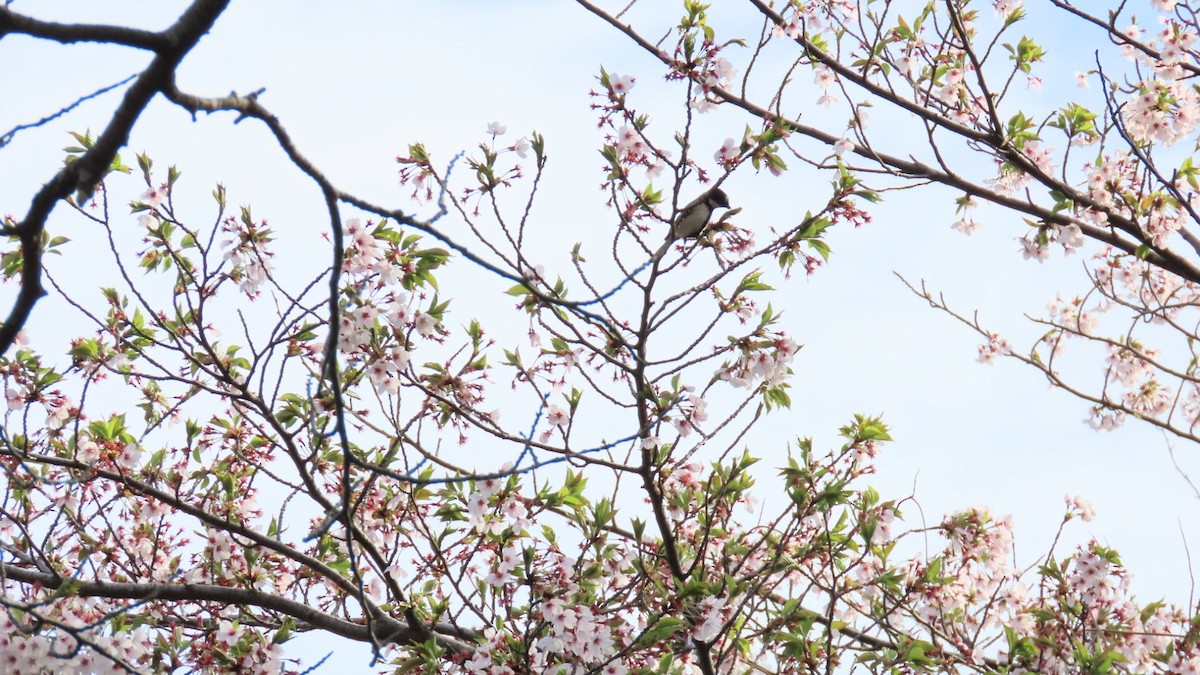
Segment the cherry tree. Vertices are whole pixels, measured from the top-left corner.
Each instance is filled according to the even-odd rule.
[[[763,415],[787,415],[802,333],[770,304],[774,287],[828,262],[828,229],[862,227],[892,191],[917,187],[956,202],[970,233],[985,202],[1022,217],[1022,253],[1044,261],[1053,247],[1092,256],[1086,294],[1055,301],[1044,336],[1026,356],[981,325],[980,359],[1014,356],[1091,402],[1099,428],[1138,416],[1190,440],[1199,405],[1190,358],[1196,176],[1182,142],[1195,137],[1195,19],[1187,4],[1158,3],[1145,27],[1119,11],[1100,17],[1056,0],[1048,5],[1112,46],[1082,70],[1099,102],[1020,111],[1047,51],[1027,35],[1021,3],[744,3],[761,28],[751,35],[726,34],[712,7],[684,1],[668,21],[635,3],[577,3],[659,61],[657,71],[599,73],[589,87],[600,153],[596,212],[606,214],[605,248],[537,255],[539,184],[550,171],[554,139],[492,123],[461,156],[436,156],[416,139],[395,158],[405,200],[391,205],[341,189],[335,168],[317,166],[270,107],[270,94],[191,92],[176,70],[229,4],[197,0],[165,31],[46,22],[0,7],[0,33],[152,52],[99,133],[77,132],[62,167],[3,228],[12,239],[0,262],[16,298],[0,332],[6,408],[0,452],[5,493],[0,503],[0,658],[8,672],[306,672],[286,651],[289,641],[315,634],[369,645],[375,671],[491,673],[1200,672],[1192,609],[1135,600],[1117,552],[1094,542],[1016,567],[1011,521],[980,507],[948,515],[932,528],[904,525],[905,498],[880,495],[866,483],[890,434],[883,419],[858,415],[841,424],[842,446],[824,449],[802,435],[762,450],[753,432]],[[274,226],[233,189],[192,184],[170,158],[125,149],[131,131],[153,99],[165,100],[208,124],[261,124],[325,203],[321,233]],[[694,239],[669,236],[695,196],[749,173],[785,177],[801,169],[827,179],[783,225],[751,227],[735,203]],[[1073,385],[1054,364],[1069,340],[1099,344],[1109,351],[1100,390]],[[22,339],[45,294],[71,308],[72,341],[62,349]],[[676,94],[682,123],[660,124],[638,95],[656,85]],[[445,297],[440,289],[455,276],[474,275],[493,292]],[[70,274],[81,235],[95,240],[86,281]],[[805,123],[811,102],[844,115],[838,125]],[[1062,523],[1092,518],[1086,500],[1068,497]],[[868,114],[911,125],[911,133],[875,132]],[[933,291],[915,288],[933,304],[953,312]],[[0,136],[7,146],[35,121]]]
[[[1055,249],[1091,257],[1088,283],[1081,294],[1056,298],[1043,321],[1049,330],[1027,356],[1016,354],[1002,338],[969,320],[987,339],[981,359],[1007,354],[1043,370],[1052,382],[1091,402],[1094,425],[1107,430],[1133,415],[1192,441],[1196,406],[1193,366],[1172,366],[1160,356],[1190,342],[1191,284],[1200,281],[1195,207],[1197,179],[1191,153],[1198,121],[1197,92],[1188,82],[1196,73],[1196,23],[1189,4],[1168,1],[1098,13],[1056,0],[1026,8],[1022,2],[958,3],[907,8],[892,2],[878,9],[857,3],[791,4],[778,8],[754,1],[746,4],[763,25],[755,41],[739,36],[712,39],[724,69],[742,74],[736,80],[703,82],[707,101],[742,108],[783,140],[783,157],[771,165],[780,172],[788,159],[871,178],[876,191],[931,184],[951,189],[961,217],[951,226],[969,235],[979,227],[978,210],[992,204],[1022,216],[1021,252],[1026,258],[1044,262]],[[1080,89],[1064,97],[1038,96],[1039,110],[1025,107],[1024,90],[1040,91],[1047,48],[1019,30],[1037,30],[1027,19],[1030,12],[1054,30],[1063,25],[1089,39],[1074,63]],[[1071,340],[1096,343],[1109,352],[1101,387],[1072,384],[1055,366],[1055,355]],[[681,55],[643,38],[660,27],[639,27],[586,1],[584,5],[670,66]],[[804,113],[813,99],[846,122],[840,132],[805,124]],[[786,81],[756,63],[786,46],[794,51]],[[740,151],[766,153],[750,133],[740,140]],[[1120,318],[1101,329],[1100,314],[1129,317],[1122,329]],[[1142,338],[1144,325],[1172,327]],[[870,114],[887,119],[873,134]],[[1068,67],[1059,62],[1051,76],[1059,77]],[[770,93],[760,101],[747,93],[760,90]],[[1083,250],[1089,239],[1102,247]],[[921,289],[936,306],[945,305]],[[798,73],[811,72],[811,84]]]

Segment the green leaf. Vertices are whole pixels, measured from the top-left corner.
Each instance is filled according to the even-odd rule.
[[[636,643],[636,648],[643,648],[661,645],[670,641],[668,638],[686,628],[686,622],[682,619],[676,617],[664,616],[657,621],[640,636]]]

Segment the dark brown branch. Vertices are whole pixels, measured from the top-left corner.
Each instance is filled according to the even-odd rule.
[[[35,195],[25,216],[11,232],[19,237],[22,254],[21,288],[8,316],[0,327],[0,353],[7,351],[28,319],[36,303],[44,293],[41,281],[41,246],[46,223],[55,206],[75,192],[81,200],[89,198],[106,173],[118,151],[127,143],[131,130],[150,101],[155,95],[173,83],[175,70],[184,57],[209,30],[228,4],[229,0],[196,0],[183,14],[175,24],[161,34],[167,45],[130,87],[106,127],[89,150],[55,174]],[[0,14],[0,37],[5,34],[5,21],[16,15],[5,9]]]
[[[158,52],[163,52],[175,46],[168,32],[159,33],[119,26],[87,24],[68,24],[45,21],[15,13],[5,6],[0,6],[0,40],[10,34],[17,34],[54,41],[65,44],[92,42],[115,44]]]
[[[373,629],[364,624],[340,619],[298,602],[257,590],[204,584],[170,583],[125,583],[102,581],[67,580],[56,574],[37,571],[0,562],[0,578],[53,590],[66,587],[67,595],[148,601],[214,602],[229,606],[252,606],[285,614],[313,627],[353,640],[365,642],[381,638],[396,644],[420,644],[430,637],[425,631],[412,631],[401,622],[390,620],[383,624],[377,615]],[[466,653],[471,649],[457,641],[439,635],[438,643],[452,653]],[[471,635],[454,626],[438,624],[433,628],[438,632],[474,639]]]

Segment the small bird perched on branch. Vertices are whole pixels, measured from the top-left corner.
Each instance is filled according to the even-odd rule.
[[[697,238],[709,224],[713,213],[718,208],[729,208],[729,202],[727,196],[721,189],[714,187],[701,195],[680,210],[680,214],[675,221],[668,236],[668,241],[687,238]]]

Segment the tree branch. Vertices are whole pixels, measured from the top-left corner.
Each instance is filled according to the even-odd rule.
[[[65,596],[96,597],[150,601],[213,602],[231,606],[252,606],[282,613],[312,626],[346,638],[362,642],[369,642],[374,638],[401,644],[418,644],[429,638],[425,631],[414,631],[397,621],[390,621],[381,629],[378,616],[374,628],[365,624],[343,620],[286,598],[252,589],[235,588],[208,584],[132,583],[68,580],[56,574],[37,571],[0,562],[0,578],[38,586],[52,590],[65,589]],[[474,635],[450,624],[438,624],[433,627],[438,634],[437,639],[440,646],[455,654],[470,652],[470,647],[440,634],[450,634],[474,640]]]
[[[17,34],[69,44],[85,42],[95,42],[121,45],[158,52],[164,52],[174,47],[172,37],[165,32],[161,33],[119,26],[87,24],[67,24],[40,20],[13,12],[6,6],[0,6],[0,40],[10,34]]]
[[[35,195],[25,216],[11,231],[19,238],[23,256],[21,272],[21,288],[8,316],[0,327],[0,353],[7,351],[28,319],[36,303],[45,292],[41,283],[41,249],[46,222],[58,202],[76,192],[81,202],[90,197],[96,186],[103,178],[120,148],[127,143],[131,130],[154,95],[172,85],[176,68],[185,56],[209,30],[228,4],[230,0],[196,0],[175,24],[161,34],[169,46],[163,49],[127,91],[104,131],[84,154],[61,169]],[[3,20],[14,15],[5,8],[0,16],[0,36],[4,35]]]

